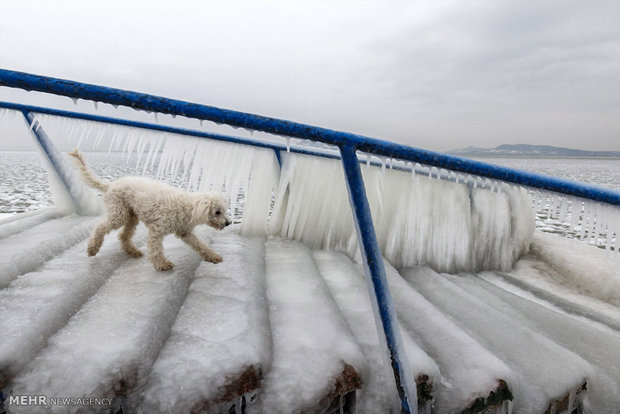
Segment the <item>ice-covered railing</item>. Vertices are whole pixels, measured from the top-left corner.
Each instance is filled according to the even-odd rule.
[[[590,235],[604,233],[617,252],[617,221],[620,193],[592,186],[474,161],[338,131],[134,92],[5,70],[0,70],[0,86],[7,86],[129,107],[139,110],[210,121],[286,137],[286,146],[246,139],[210,136],[203,132],[166,130],[164,126],[148,126],[154,131],[227,141],[221,151],[175,136],[166,138],[171,144],[165,151],[159,151],[161,143],[156,137],[123,139],[127,150],[134,146],[142,155],[148,147],[145,161],[161,152],[160,169],[174,172],[181,164],[188,173],[189,186],[200,189],[220,186],[229,191],[238,185],[237,191],[245,194],[245,212],[259,212],[255,218],[244,217],[243,224],[250,233],[264,231],[302,239],[310,244],[320,241],[318,247],[336,247],[351,253],[358,248],[365,267],[374,308],[382,323],[404,411],[415,411],[415,389],[409,372],[401,368],[407,365],[386,279],[381,250],[393,262],[406,265],[416,261],[446,270],[507,267],[525,249],[532,227],[527,217],[530,202],[521,187],[528,187],[570,198],[571,220],[579,214],[582,231]],[[45,131],[40,125],[46,121],[32,113],[62,116],[61,111],[28,109],[13,103],[2,107],[22,111],[42,146],[46,146]],[[333,146],[335,151],[291,148],[290,138],[309,140]],[[81,195],[71,191],[70,172],[64,171],[53,152],[48,155],[74,201]],[[74,118],[142,128],[131,121],[113,121],[82,113]],[[219,170],[225,162],[241,176],[241,185]],[[550,205],[551,214],[564,215],[564,204],[554,198]],[[263,150],[235,155],[231,145],[242,148],[249,146]],[[360,166],[360,160],[377,165],[377,156],[381,167]],[[346,187],[353,214],[349,213],[344,192]],[[449,261],[433,263],[433,258],[447,256]],[[357,240],[351,238],[353,226],[357,231]],[[249,229],[246,223],[264,223]],[[260,194],[255,202],[253,194]]]

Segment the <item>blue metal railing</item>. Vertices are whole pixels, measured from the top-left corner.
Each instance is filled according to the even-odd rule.
[[[363,136],[294,122],[208,106],[141,93],[7,70],[0,69],[0,86],[13,87],[65,96],[75,99],[85,99],[117,105],[122,105],[150,112],[157,112],[194,118],[286,136],[317,141],[336,146],[349,145],[358,150],[382,156],[430,165],[459,172],[491,178],[526,186],[553,191],[620,206],[620,192],[572,181],[494,165]]]
[[[292,122],[140,93],[0,69],[0,85],[56,94],[76,99],[84,99],[116,105],[122,105],[142,110],[183,116],[286,136],[322,142],[339,147],[343,166],[368,282],[374,294],[375,312],[381,319],[404,412],[417,412],[415,387],[404,370],[407,364],[398,327],[380,250],[378,244],[356,152],[362,151],[385,157],[395,158],[504,181],[526,186],[553,191],[620,206],[620,192],[561,179],[493,165],[353,134]],[[7,103],[1,103],[0,107],[83,119],[157,130],[269,148],[273,149],[278,157],[284,146],[260,141],[203,132],[96,116]],[[291,149],[296,152],[338,159],[337,155],[320,153],[311,150]]]

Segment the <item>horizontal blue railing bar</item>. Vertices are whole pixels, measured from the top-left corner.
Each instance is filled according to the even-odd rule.
[[[164,113],[211,121],[286,136],[312,140],[338,146],[348,145],[358,150],[386,157],[395,158],[504,181],[526,186],[548,190],[620,206],[620,192],[608,189],[549,176],[503,167],[481,162],[354,134],[277,119],[152,95],[14,71],[0,69],[0,86],[16,87],[22,89],[50,93],[75,98],[126,106],[141,110]]]

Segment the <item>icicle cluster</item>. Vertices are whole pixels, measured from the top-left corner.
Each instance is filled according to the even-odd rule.
[[[614,206],[583,199],[576,197],[538,190],[531,190],[532,201],[537,217],[537,225],[545,232],[571,236],[610,251],[619,252],[620,248],[618,236],[620,235],[620,209]]]
[[[480,183],[470,178],[470,183],[457,183],[458,176],[452,182],[446,179],[437,180],[433,177],[450,177],[446,171],[431,170],[428,177],[388,168],[383,163],[381,169],[370,165],[362,168],[368,198],[370,203],[379,244],[385,257],[396,266],[428,265],[440,271],[458,271],[492,269],[509,270],[516,259],[528,248],[535,224],[527,191],[498,183]],[[342,167],[339,161],[292,154],[283,154],[283,166],[274,209],[269,224],[270,233],[300,240],[314,248],[329,248],[344,251],[351,255],[357,255],[357,242]]]

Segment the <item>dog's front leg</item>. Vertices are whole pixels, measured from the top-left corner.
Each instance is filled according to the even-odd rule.
[[[219,263],[223,261],[222,257],[213,251],[208,247],[192,232],[185,232],[181,233],[176,233],[178,237],[199,253],[204,260],[214,263]]]
[[[163,241],[164,235],[156,232],[150,229],[148,238],[147,242],[147,246],[149,251],[149,258],[153,265],[157,270],[164,271],[172,269],[175,265],[166,258],[163,253]]]

